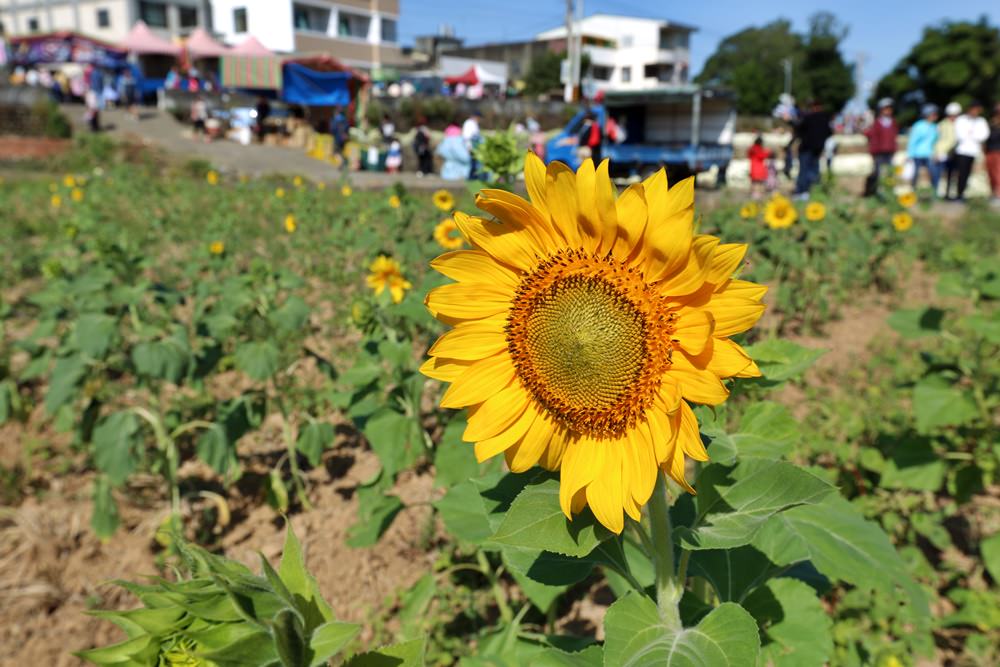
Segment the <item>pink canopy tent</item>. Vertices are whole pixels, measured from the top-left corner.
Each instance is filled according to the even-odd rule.
[[[195,29],[187,39],[185,45],[189,56],[192,60],[196,60],[206,58],[217,58],[231,53],[229,48],[217,42],[203,29],[199,27]]]
[[[129,32],[122,44],[123,48],[132,53],[140,55],[159,55],[178,56],[181,51],[179,47],[153,33],[149,27],[140,19]]]
[[[251,35],[239,44],[232,48],[229,53],[233,55],[258,56],[273,56],[274,54],[255,37]]]

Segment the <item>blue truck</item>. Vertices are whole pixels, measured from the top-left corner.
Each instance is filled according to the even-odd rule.
[[[601,148],[601,158],[610,158],[612,176],[645,176],[665,166],[673,180],[716,167],[723,168],[732,160],[732,139],[736,115],[733,96],[729,92],[690,85],[683,85],[628,91],[607,91],[601,103],[582,108],[556,137],[546,144],[546,161],[562,161],[576,169],[582,160],[582,152],[579,148],[579,136],[587,112],[593,113],[601,127],[605,129],[609,115],[624,129],[624,139],[619,142],[610,141],[605,135]]]

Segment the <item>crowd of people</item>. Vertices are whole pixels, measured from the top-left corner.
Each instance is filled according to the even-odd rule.
[[[85,106],[85,120],[93,131],[100,130],[100,113],[107,107],[121,106],[127,108],[133,116],[137,116],[140,93],[134,67],[106,68],[89,65],[51,69],[44,67],[15,67],[8,78],[11,85],[35,87],[47,90],[55,103],[82,102]]]

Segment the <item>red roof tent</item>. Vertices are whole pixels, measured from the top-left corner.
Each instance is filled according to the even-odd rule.
[[[242,42],[231,49],[229,54],[234,55],[257,56],[273,56],[274,54],[255,37],[251,35]]]
[[[338,60],[326,54],[321,55],[296,57],[283,59],[283,63],[294,63],[302,65],[315,71],[324,72],[349,72],[354,79],[362,83],[366,83],[370,80],[367,75],[360,71],[343,64]]]
[[[445,77],[445,82],[450,85],[464,84],[468,86],[479,84],[479,79],[477,75],[475,66],[471,66],[467,71],[460,75]]]
[[[144,21],[138,20],[129,32],[121,46],[129,52],[144,55],[160,55],[179,56],[181,52],[180,47],[154,34]]]
[[[185,43],[185,47],[191,59],[194,60],[208,58],[217,58],[230,53],[230,48],[216,42],[204,29],[199,27],[195,29],[187,39]]]

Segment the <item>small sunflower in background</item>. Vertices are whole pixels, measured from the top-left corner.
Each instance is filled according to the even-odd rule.
[[[71,192],[71,197],[72,201],[78,203],[83,201],[84,197],[84,191],[79,188],[74,188]]]
[[[776,195],[770,199],[766,205],[764,213],[765,221],[771,229],[777,229],[789,227],[797,221],[798,214],[794,206],[790,200],[781,195]]]
[[[455,202],[453,195],[449,191],[442,189],[435,191],[432,198],[434,204],[440,211],[449,212],[454,208]]]
[[[275,191],[275,197],[280,199],[284,198],[286,193],[284,188],[280,187],[277,187]]]
[[[225,251],[225,244],[221,241],[217,240],[210,243],[209,248],[209,252],[213,255],[217,256],[222,255]]]
[[[433,236],[440,246],[446,250],[457,250],[463,246],[464,240],[459,229],[457,224],[453,218],[448,218],[441,221],[435,228]]]
[[[755,202],[747,202],[741,206],[739,214],[740,213],[741,218],[748,219],[756,218],[759,214],[759,205]]]
[[[295,176],[293,179],[293,185],[294,187],[299,188],[303,186],[303,179],[299,176]]]
[[[57,192],[59,188],[58,184],[54,182],[53,182],[49,184],[49,190],[52,194],[53,193]]]
[[[897,231],[903,232],[909,230],[913,225],[913,218],[908,212],[900,212],[893,215],[891,220],[894,227]]]
[[[51,207],[56,209],[60,208],[62,204],[62,200],[61,196],[57,195],[52,195],[50,198],[50,203]]]
[[[352,194],[352,188],[348,185],[344,184],[341,188],[341,195],[344,197],[350,197]]]
[[[63,185],[67,188],[72,188],[76,186],[76,180],[74,176],[70,174],[66,174],[63,178]]]
[[[295,232],[297,228],[297,223],[295,218],[293,214],[289,214],[285,217],[283,225],[287,233],[291,234]]]
[[[805,208],[805,216],[808,221],[815,222],[822,221],[826,216],[826,206],[820,202],[809,202]]]
[[[917,203],[917,196],[915,192],[911,191],[907,191],[898,195],[897,200],[899,205],[905,208],[910,208]]]
[[[388,200],[389,206],[394,209],[400,208],[401,204],[401,198],[397,195],[391,195]]]
[[[407,290],[412,289],[412,284],[403,276],[401,268],[397,261],[381,254],[369,266],[370,273],[366,278],[367,285],[375,291],[376,297],[388,289],[393,303],[400,303],[403,299]]]
[[[219,175],[215,170],[211,170],[206,173],[206,181],[210,186],[214,186],[218,184],[219,180]]]
[[[316,182],[316,186],[317,190],[321,191],[325,191],[326,187],[326,183],[322,181]]]

